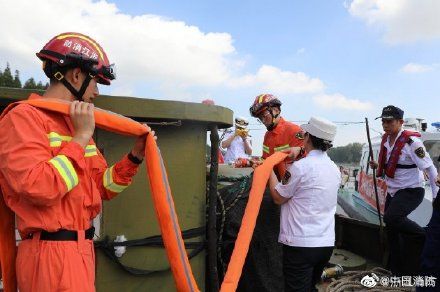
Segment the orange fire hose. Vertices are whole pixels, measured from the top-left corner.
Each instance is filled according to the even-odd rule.
[[[146,164],[153,200],[165,247],[176,285],[178,291],[199,291],[191,269],[183,241],[165,168],[159,149],[153,136],[149,135],[146,141]],[[241,226],[224,280],[221,287],[222,292],[231,292],[236,290],[255,226],[265,188],[271,172],[274,166],[286,158],[286,154],[277,152],[265,160],[265,162],[255,170],[253,181],[248,203],[246,207]],[[0,257],[4,287],[5,292],[17,292],[15,269],[15,257],[16,249],[15,245],[14,214],[5,204],[2,196],[0,193]],[[97,108],[95,108],[95,122],[97,127],[124,135],[137,136],[145,135],[147,131],[143,125],[133,120],[120,115]],[[70,102],[44,98],[46,99],[35,99],[23,101],[9,105],[3,112],[2,116],[19,103],[26,103],[36,107],[69,115]]]
[[[223,292],[232,292],[236,291],[243,267],[249,248],[262,200],[266,185],[274,166],[286,158],[287,154],[280,152],[276,152],[265,160],[261,166],[257,167],[254,173],[253,180],[248,202],[244,212],[240,228],[231,257],[220,291]]]
[[[177,218],[164,164],[155,140],[152,135],[148,135],[146,142],[146,166],[149,179],[151,192],[165,247],[175,282],[178,291],[199,291],[191,269],[181,234],[181,230]],[[15,272],[15,257],[16,249],[14,223],[14,213],[6,206],[2,195],[0,193],[0,258],[1,262],[4,287],[4,292],[17,291],[16,277]],[[120,115],[97,108],[95,108],[95,123],[100,128],[124,135],[139,136],[147,134],[147,130],[143,125],[133,120]],[[26,103],[41,108],[69,115],[70,102],[65,102],[52,99],[32,99],[12,104],[7,107],[2,114],[2,116],[19,103]]]

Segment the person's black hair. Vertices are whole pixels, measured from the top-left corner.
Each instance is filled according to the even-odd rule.
[[[319,138],[308,133],[310,139],[313,147],[315,149],[320,150],[325,152],[333,146],[330,141]]]

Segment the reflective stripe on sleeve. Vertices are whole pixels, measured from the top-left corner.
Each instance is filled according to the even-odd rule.
[[[114,166],[109,167],[111,168],[107,168],[103,175],[103,185],[106,189],[116,193],[119,193],[123,191],[129,185],[121,185],[117,184],[114,182],[112,177],[113,171]]]
[[[265,145],[263,145],[263,152],[268,153],[269,154],[270,150],[269,152],[269,147]]]
[[[55,132],[49,132],[51,133],[47,134],[49,141],[50,147],[57,147],[61,146],[62,141],[67,141],[65,142],[71,141],[72,137],[68,136],[64,136],[59,134]]]
[[[83,156],[88,157],[89,157],[97,155],[97,150],[96,145],[87,145],[85,151],[85,155]]]
[[[274,152],[282,151],[287,149],[291,146],[289,144],[285,144],[287,145],[284,145],[274,148]]]
[[[55,167],[55,168],[61,176],[67,187],[68,191],[72,190],[79,182],[79,180],[76,172],[72,164],[68,158],[64,155],[58,155],[48,161]]]
[[[63,141],[64,142],[69,142],[73,139],[72,138],[71,136],[65,136],[55,132],[50,132],[47,136],[49,140],[50,147],[60,147]],[[96,145],[90,144],[86,146],[84,157],[89,157],[98,155]]]

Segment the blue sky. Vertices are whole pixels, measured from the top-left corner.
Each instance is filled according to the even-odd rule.
[[[0,0],[0,23],[3,27],[7,23],[10,30],[0,32],[0,69],[9,61],[14,69],[20,69],[23,79],[32,75],[44,81],[38,62],[33,54],[54,35],[66,31],[78,31],[95,38],[106,50],[110,59],[117,64],[119,76],[113,86],[101,89],[102,93],[162,99],[170,99],[198,102],[210,97],[219,105],[229,107],[238,115],[249,117],[251,124],[257,124],[249,116],[248,109],[255,96],[264,92],[274,93],[283,101],[282,115],[289,120],[300,121],[308,120],[310,116],[321,116],[333,121],[361,121],[366,117],[373,118],[378,116],[383,106],[395,104],[403,108],[408,116],[426,118],[430,123],[440,119],[436,105],[439,99],[440,79],[440,0],[364,0],[258,1],[105,1],[79,0],[72,3],[66,0],[37,0],[32,7],[24,0],[11,1]],[[355,141],[362,142],[366,140],[363,125],[339,125],[335,145],[343,145]],[[252,125],[255,155],[261,153],[261,145],[264,129],[260,126]],[[381,130],[380,123],[371,121],[373,128]]]

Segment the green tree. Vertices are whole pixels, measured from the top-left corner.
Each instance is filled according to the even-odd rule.
[[[47,81],[46,84],[43,85],[42,81],[39,81],[36,87],[37,87],[36,89],[42,90],[46,90],[48,88],[49,84]]]
[[[29,89],[46,90],[49,85],[49,83],[43,84],[40,80],[37,84],[34,78],[30,78],[25,82],[23,86],[22,87],[22,83],[20,79],[20,72],[19,70],[15,70],[15,74],[16,75],[12,76],[11,69],[9,63],[7,63],[6,67],[3,72],[0,69],[0,87],[5,87],[20,88]]]
[[[6,87],[14,87],[14,79],[12,75],[9,63],[7,63],[7,65],[3,73],[2,80],[3,78],[3,86]]]
[[[26,89],[37,89],[37,84],[35,82],[34,78],[30,77],[32,78],[30,78],[24,83],[23,88]]]
[[[1,69],[0,72],[0,87],[3,87],[4,86],[3,77],[3,73]]]
[[[17,70],[15,70],[14,83],[14,87],[17,88],[21,88],[22,86],[19,75],[19,71]]]
[[[345,146],[331,148],[328,152],[329,157],[334,161],[337,163],[359,163],[362,154],[362,150],[363,144],[359,143],[351,143]]]

